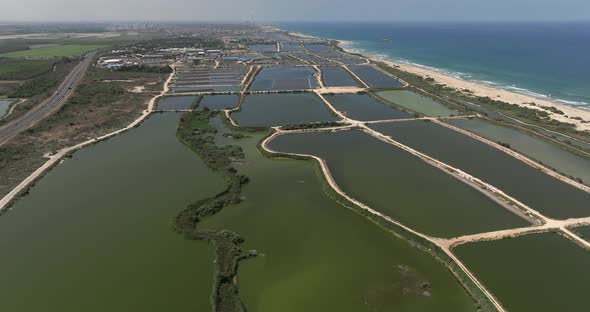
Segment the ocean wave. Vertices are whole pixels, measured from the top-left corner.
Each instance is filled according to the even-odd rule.
[[[447,70],[413,62],[413,61],[407,59],[396,57],[390,54],[384,53],[378,53],[363,47],[362,42],[347,40],[338,40],[341,48],[350,53],[361,54],[371,58],[383,61],[391,61],[421,68],[456,78],[477,83],[480,83],[491,87],[522,94],[530,96],[534,98],[553,101],[561,103],[565,105],[572,106],[586,110],[590,110],[590,103],[579,101],[561,99],[552,97],[550,94],[548,95],[532,91],[528,89],[512,85],[505,85],[499,82],[484,80],[477,80],[477,74],[461,72]]]
[[[575,101],[559,99],[557,99],[555,100],[565,104],[575,106],[590,106],[590,103],[585,102],[581,101]]]
[[[535,92],[528,89],[511,85],[505,85],[499,82],[484,80],[478,80],[474,74],[461,72],[455,72],[433,67],[427,65],[416,63],[406,59],[392,57],[391,55],[380,53],[375,53],[362,48],[354,47],[355,53],[360,53],[379,60],[392,61],[417,67],[449,76],[459,79],[483,84],[495,88],[522,94],[530,96],[534,98],[552,101],[579,108],[583,108],[585,110],[590,110],[590,103],[579,101],[566,100],[553,97],[550,95]],[[352,48],[355,44],[351,42],[349,44]]]

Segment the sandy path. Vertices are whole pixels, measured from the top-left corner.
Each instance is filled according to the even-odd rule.
[[[321,89],[325,89],[326,87],[323,81],[323,74],[318,65],[312,65],[312,66],[317,73],[317,75],[314,75],[318,83],[319,88]]]
[[[355,73],[346,66],[344,65],[340,66],[345,70],[359,82],[361,83],[363,87],[367,89],[371,87],[362,79]]]
[[[19,99],[17,102],[12,104],[10,110],[4,114],[4,115],[0,117],[0,121],[1,120],[8,117],[13,111],[17,105],[21,104],[27,101],[29,99]]]
[[[315,91],[322,100],[334,113],[342,118],[341,122],[349,125],[319,129],[283,130],[279,127],[275,127],[275,133],[270,136],[262,142],[262,148],[271,154],[279,154],[268,147],[268,143],[278,136],[293,133],[299,133],[348,130],[357,128],[384,142],[395,146],[420,158],[424,161],[440,169],[480,191],[500,205],[532,223],[529,227],[469,235],[448,239],[432,237],[415,230],[351,197],[341,190],[335,181],[324,159],[314,155],[290,153],[282,153],[284,154],[312,159],[319,163],[324,176],[331,188],[337,193],[355,205],[405,230],[438,246],[472,281],[490,301],[498,311],[505,312],[503,306],[461,261],[452,252],[453,247],[462,244],[480,241],[500,239],[541,232],[556,231],[561,233],[581,246],[590,249],[590,244],[572,232],[567,228],[572,226],[590,224],[590,217],[586,218],[563,220],[556,220],[549,218],[493,186],[460,170],[400,143],[387,136],[368,127],[367,123],[348,118],[334,108],[332,104],[324,98],[320,92]],[[495,143],[463,130],[449,127],[453,130],[458,131],[493,147],[501,150],[516,158],[565,182],[575,186],[587,192],[589,188],[570,179],[553,172],[522,155],[502,147]],[[425,118],[445,126],[447,125],[435,118]]]

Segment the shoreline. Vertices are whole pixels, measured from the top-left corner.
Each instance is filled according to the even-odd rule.
[[[124,127],[114,131],[76,144],[72,146],[63,148],[50,155],[46,155],[48,160],[33,172],[4,196],[0,198],[0,216],[11,208],[12,204],[17,200],[22,193],[32,186],[49,171],[59,164],[69,155],[87,146],[95,144],[125,132],[138,126],[144,122],[152,113],[156,112],[155,108],[158,99],[166,95],[169,91],[170,83],[175,73],[175,67],[171,66],[173,70],[163,85],[162,91],[150,99],[147,103],[146,109],[142,111],[140,116]]]
[[[298,32],[286,32],[291,36],[306,39],[320,39],[336,41],[338,46],[347,53],[361,55],[374,63],[381,63],[394,68],[426,78],[432,78],[436,84],[442,84],[455,89],[462,90],[469,90],[471,95],[478,97],[488,97],[492,99],[534,110],[538,110],[547,112],[551,119],[566,123],[574,124],[577,130],[584,131],[590,131],[590,111],[565,104],[556,99],[544,98],[508,90],[484,82],[473,80],[467,80],[435,68],[431,68],[423,65],[407,63],[396,60],[380,55],[358,50],[351,47],[351,41],[326,38],[321,38]],[[562,111],[563,115],[550,111],[542,107],[550,107]],[[574,118],[581,118],[581,120]]]
[[[466,89],[472,91],[470,94],[479,97],[488,97],[492,99],[534,110],[541,110],[549,113],[550,118],[561,122],[574,124],[577,130],[586,131],[590,131],[590,111],[570,106],[553,100],[539,98],[534,96],[502,89],[498,87],[489,86],[477,81],[471,81],[456,77],[434,70],[419,66],[389,60],[381,57],[370,56],[367,58],[374,62],[380,62],[392,67],[426,78],[432,78],[436,83],[460,90]],[[553,112],[542,107],[551,107],[561,111],[565,114],[564,115]],[[587,122],[585,123],[580,120],[573,118],[580,118]]]

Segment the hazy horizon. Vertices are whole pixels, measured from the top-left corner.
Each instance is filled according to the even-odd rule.
[[[139,21],[164,22],[247,22],[253,20],[259,23],[294,22],[391,22],[395,21],[412,22],[434,21],[439,22],[551,22],[590,21],[590,2],[583,0],[552,1],[548,0],[501,0],[490,2],[467,0],[370,0],[360,3],[347,0],[313,0],[287,1],[253,0],[246,2],[235,0],[202,1],[180,0],[157,1],[153,0],[132,0],[123,2],[111,0],[98,1],[80,0],[63,0],[58,3],[45,0],[22,0],[17,2],[6,2],[0,14],[0,22],[116,22]]]

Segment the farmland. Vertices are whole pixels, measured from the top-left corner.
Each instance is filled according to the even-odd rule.
[[[75,56],[80,55],[93,50],[100,49],[106,47],[106,45],[65,45],[61,46],[53,46],[35,49],[25,50],[6,53],[0,54],[0,57],[13,58],[43,58],[64,57]]]

